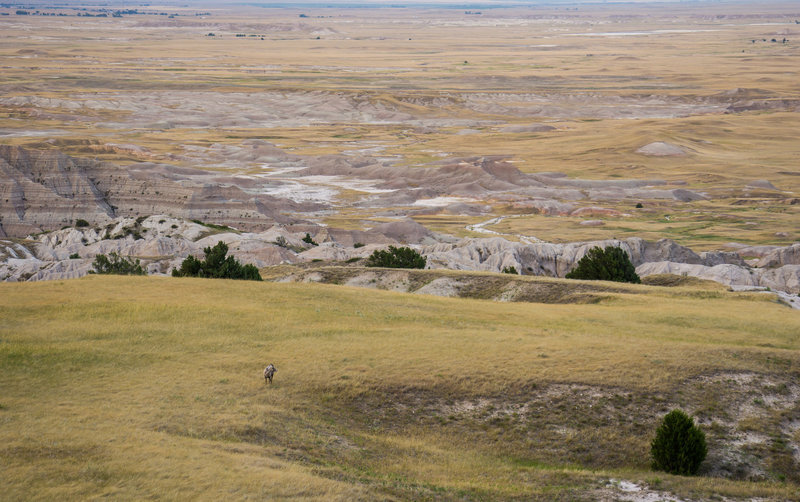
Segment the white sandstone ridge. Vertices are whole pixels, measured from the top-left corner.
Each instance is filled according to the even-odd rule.
[[[10,282],[66,279],[80,277],[88,274],[97,255],[115,253],[121,256],[139,259],[149,274],[167,275],[190,254],[203,258],[203,249],[223,240],[229,247],[229,253],[243,263],[249,263],[261,268],[286,263],[317,260],[343,260],[355,257],[365,257],[378,248],[401,243],[394,237],[403,236],[415,242],[436,242],[438,236],[419,225],[402,221],[382,225],[373,232],[337,230],[312,224],[276,225],[263,232],[254,233],[162,215],[136,218],[117,218],[103,228],[92,227],[70,228],[29,236],[25,239],[0,239],[0,280]],[[303,241],[307,233],[317,245]]]
[[[733,252],[720,251],[697,253],[670,240],[649,242],[639,238],[558,244],[542,242],[512,242],[501,237],[456,239],[432,232],[409,219],[379,225],[367,231],[349,231],[310,224],[286,225],[276,224],[264,232],[252,233],[159,215],[142,218],[118,218],[104,228],[69,228],[28,237],[24,240],[0,240],[0,281],[49,280],[79,277],[88,273],[95,255],[112,253],[140,259],[150,274],[169,274],[189,253],[202,258],[204,249],[222,241],[228,244],[230,253],[242,262],[262,267],[307,261],[342,261],[366,257],[375,250],[390,245],[411,245],[427,257],[429,268],[499,272],[511,266],[524,275],[564,277],[592,247],[619,246],[628,253],[640,276],[668,273],[708,279],[736,288],[766,288],[794,295],[800,294],[800,243],[785,247],[742,247]],[[756,260],[744,261],[743,256],[761,256]],[[303,241],[307,233],[315,244]]]
[[[514,243],[499,237],[484,239],[464,239],[455,243],[442,243],[421,248],[428,261],[428,267],[461,270],[481,270],[498,272],[510,266],[524,274],[557,277],[564,277],[592,247],[618,246],[627,252],[640,276],[666,273],[696,277],[714,281],[736,288],[767,288],[796,295],[800,293],[800,244],[784,247],[764,249],[763,257],[752,267],[741,257],[753,255],[753,248],[742,248],[737,252],[705,252],[697,254],[688,248],[666,239],[651,243],[639,238],[561,244],[545,243]]]

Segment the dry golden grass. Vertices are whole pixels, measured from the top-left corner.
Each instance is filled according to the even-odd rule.
[[[717,421],[711,403],[733,414],[723,391],[695,385],[703,376],[753,374],[790,384],[800,370],[800,317],[766,295],[729,293],[702,285],[673,288],[627,285],[593,305],[511,304],[362,290],[337,286],[159,278],[91,277],[72,281],[0,285],[0,439],[4,461],[0,467],[7,499],[172,498],[427,499],[481,498],[593,499],[608,478],[627,479],[684,495],[762,497],[788,501],[799,489],[781,450],[760,452],[761,462],[788,481],[747,482],[711,477],[687,479],[648,472],[647,443],[663,410],[676,405]],[[794,404],[766,409],[749,427],[759,431],[799,411]],[[279,367],[274,386],[265,386],[260,372],[268,361]],[[710,431],[713,448],[723,449],[730,437]]]

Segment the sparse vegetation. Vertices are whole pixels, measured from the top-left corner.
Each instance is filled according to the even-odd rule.
[[[190,221],[195,223],[206,227],[212,229],[222,231],[230,231],[235,230],[230,227],[226,225],[224,225],[209,223],[194,219]]]
[[[232,256],[227,256],[228,246],[223,241],[219,241],[214,247],[208,247],[204,248],[205,260],[199,260],[192,255],[188,256],[182,263],[180,269],[173,269],[172,277],[190,277],[215,278],[262,281],[258,268],[251,264],[242,265]]]
[[[146,275],[146,272],[140,263],[140,259],[131,259],[120,256],[115,252],[111,252],[108,257],[104,254],[98,254],[93,262],[93,269],[89,273],[100,274],[131,275]]]
[[[625,251],[615,246],[609,246],[604,249],[597,247],[591,248],[584,257],[580,259],[577,265],[573,270],[566,274],[566,278],[585,280],[600,280],[620,282],[639,283],[641,282],[630,259]]]
[[[676,409],[667,414],[656,431],[656,435],[651,444],[651,452],[653,469],[665,471],[672,474],[683,475],[693,475],[697,473],[701,464],[707,455],[707,447],[704,433],[694,423],[692,419],[685,412]]]
[[[309,233],[306,233],[302,240],[304,242],[313,246],[318,246],[318,242],[317,244],[310,235]]]
[[[511,266],[507,266],[502,268],[502,273],[507,274],[511,274],[518,275],[519,273],[516,268],[516,267]]]
[[[366,265],[370,267],[402,268],[419,269],[425,268],[426,263],[426,259],[415,250],[408,247],[401,247],[389,246],[388,250],[376,250],[367,258]]]
[[[75,227],[78,228],[88,227],[91,225],[90,224],[87,220],[83,219],[77,219],[75,222]]]

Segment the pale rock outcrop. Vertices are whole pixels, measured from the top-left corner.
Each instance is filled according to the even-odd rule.
[[[456,243],[442,243],[421,248],[428,261],[428,268],[445,268],[459,270],[482,270],[498,272],[507,267],[515,267],[521,274],[564,277],[592,247],[618,246],[627,252],[639,275],[665,274],[686,275],[715,281],[730,286],[754,287],[763,286],[792,293],[798,293],[798,271],[800,265],[787,265],[771,270],[751,269],[737,253],[727,252],[706,252],[698,255],[690,249],[666,239],[653,243],[636,238],[565,244],[541,243],[526,244],[511,242],[499,237],[485,239],[463,239]]]
[[[500,237],[476,239],[447,240],[410,220],[387,223],[370,232],[337,230],[310,225],[278,225],[259,233],[223,231],[180,219],[157,215],[146,218],[118,218],[104,228],[70,228],[37,235],[22,241],[0,240],[0,281],[48,280],[79,277],[91,271],[94,256],[113,253],[139,259],[150,274],[168,274],[190,254],[202,259],[204,248],[211,247],[222,241],[229,245],[229,253],[244,263],[251,263],[259,267],[313,260],[338,261],[365,257],[391,243],[416,247],[428,260],[428,268],[442,268],[458,270],[481,270],[499,272],[507,268],[515,268],[520,274],[564,277],[592,247],[616,246],[627,252],[640,275],[669,273],[709,279],[737,288],[764,288],[796,294],[800,292],[800,244],[780,248],[772,246],[753,248],[740,247],[736,252],[706,252],[698,254],[670,240],[650,242],[634,238],[560,244],[540,242],[530,243],[512,242]],[[742,257],[743,253],[760,253],[762,268],[750,268]],[[431,291],[445,289],[449,291],[458,285],[443,281],[429,287]],[[307,233],[320,241],[317,246],[302,240]],[[356,248],[354,244],[363,240],[372,242]],[[285,247],[275,244],[280,238],[285,239]],[[77,254],[81,259],[71,259]]]
[[[418,244],[422,243],[429,244],[437,241],[435,234],[420,224],[411,219],[405,219],[405,220],[380,224],[373,228],[373,231],[384,235],[397,241],[412,244]]]
[[[636,272],[641,276],[645,276],[657,274],[662,274],[685,275],[710,280],[731,286],[746,286],[750,287],[759,286],[758,276],[750,270],[745,268],[734,265],[723,264],[710,267],[700,264],[679,263],[666,261],[660,262],[652,262],[644,263],[636,267]]]
[[[318,260],[331,261],[344,261],[355,258],[365,258],[372,254],[375,250],[387,248],[385,245],[377,244],[371,244],[362,246],[358,248],[348,247],[343,246],[335,242],[325,242],[304,251],[300,253],[299,258],[306,261]]]
[[[646,245],[644,254],[639,260],[634,260],[634,264],[637,265],[643,262],[652,262],[663,261],[692,264],[702,264],[703,262],[700,256],[695,253],[690,249],[680,245],[671,240],[665,239],[661,239],[655,243]]]
[[[547,132],[552,131],[557,129],[553,126],[539,123],[532,123],[534,124],[522,125],[509,125],[502,128],[501,131],[507,133],[524,133]]]
[[[757,188],[769,190],[779,190],[771,182],[767,180],[762,179],[760,180],[755,180],[750,182],[745,186],[748,188]]]
[[[684,156],[688,153],[681,147],[670,143],[658,141],[660,142],[656,142],[650,143],[637,149],[636,152],[644,155],[653,156]]]
[[[448,297],[458,297],[462,284],[456,279],[445,277],[435,279],[412,293]]]
[[[35,258],[17,259],[11,258],[0,264],[0,280],[10,282],[69,279],[85,276],[92,268],[90,260],[74,259],[55,261],[43,261]]]
[[[90,260],[63,260],[55,262],[41,262],[45,264],[27,280],[33,281],[71,279],[81,277],[87,274],[93,268]]]
[[[288,249],[261,238],[261,234],[246,233],[240,234],[230,232],[211,235],[203,238],[194,243],[198,250],[197,254],[201,259],[204,255],[202,250],[214,246],[219,242],[223,242],[229,246],[228,254],[233,255],[243,263],[251,263],[258,267],[270,266],[285,263],[293,263],[299,261],[296,254]]]
[[[463,239],[455,243],[443,243],[422,248],[422,253],[428,258],[429,268],[447,268],[459,270],[483,270],[499,272],[506,266],[512,266],[522,273],[529,275],[542,275],[562,277],[593,247],[619,246],[627,252],[635,264],[642,261],[648,245],[642,239],[612,240],[564,244],[542,243],[527,244],[511,242],[499,237],[484,239]]]
[[[770,245],[765,245],[749,246],[736,243],[729,243],[724,246],[726,247],[734,249],[736,253],[743,257],[753,257],[762,258],[768,255],[774,251],[781,248],[780,246]]]
[[[36,259],[36,257],[31,250],[21,244],[12,241],[4,240],[0,240],[0,261],[5,261],[11,259],[19,259],[23,260],[30,259]]]
[[[154,259],[178,256],[187,256],[198,251],[196,244],[184,239],[178,239],[160,236],[153,238],[135,240],[132,242],[126,240],[125,243],[129,244],[124,251],[126,255]]]
[[[800,265],[800,243],[795,243],[793,245],[781,248],[774,249],[760,259],[757,266],[763,268],[774,267],[779,267],[785,265]]]
[[[742,267],[746,267],[748,266],[743,258],[738,253],[732,252],[711,251],[707,252],[702,252],[698,254],[703,264],[710,267],[722,264],[727,264],[736,265]]]
[[[759,280],[759,285],[765,287],[778,291],[783,291],[795,294],[800,296],[800,265],[792,264],[770,269],[758,270]]]

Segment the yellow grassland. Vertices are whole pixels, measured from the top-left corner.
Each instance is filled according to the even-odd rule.
[[[784,381],[796,378],[800,367],[800,316],[768,295],[731,293],[701,284],[671,288],[626,284],[594,305],[553,305],[453,299],[324,285],[263,283],[218,280],[89,276],[80,280],[0,285],[0,472],[4,500],[171,499],[260,499],[339,500],[481,498],[485,499],[592,500],[609,479],[625,479],[688,497],[764,497],[774,500],[794,500],[800,488],[795,482],[730,480],[717,477],[682,478],[650,472],[647,455],[651,433],[663,411],[679,405],[696,414],[725,398],[696,383],[704,376],[755,374]],[[515,403],[532,403],[575,387],[633,404],[631,422],[605,417],[575,401],[518,417],[491,414]],[[563,413],[564,436],[552,441],[553,425],[538,425],[548,413]],[[460,410],[492,401],[485,418],[460,418]],[[278,367],[273,386],[265,385],[260,372],[269,361]],[[772,426],[752,418],[748,431]]]

